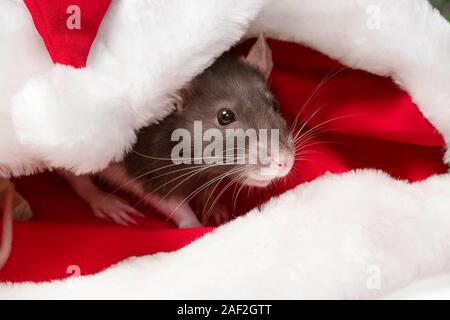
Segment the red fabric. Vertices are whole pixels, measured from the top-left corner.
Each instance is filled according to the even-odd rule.
[[[78,68],[85,66],[90,49],[101,22],[112,0],[24,0],[36,27],[41,36],[54,63],[59,63],[72,66]],[[67,27],[67,20],[72,16],[72,11],[67,12],[69,7],[75,5],[80,9],[80,29],[71,29]]]
[[[390,79],[378,77],[365,72],[342,68],[340,64],[316,52],[294,44],[270,40],[275,64],[271,79],[272,88],[281,103],[283,114],[291,121],[299,113],[301,120],[309,119],[314,110],[321,109],[310,121],[308,129],[325,121],[330,121],[323,127],[324,131],[316,135],[295,165],[295,172],[282,184],[262,192],[241,192],[235,213],[241,213],[266,200],[271,196],[306,181],[310,181],[326,172],[343,172],[357,168],[377,168],[385,170],[395,177],[415,181],[423,179],[433,174],[446,172],[447,167],[442,163],[444,140],[423,117],[408,95],[394,85]],[[141,221],[142,225],[136,228],[126,228],[109,224],[93,217],[88,208],[68,187],[62,180],[52,173],[17,179],[17,188],[30,202],[35,212],[35,218],[29,222],[16,222],[14,226],[14,246],[10,261],[0,273],[0,281],[49,280],[68,276],[68,266],[78,265],[82,274],[94,273],[129,256],[176,250],[211,230],[207,228],[188,230],[178,230],[171,224],[148,210],[150,217]],[[236,51],[244,52],[250,44],[245,44]],[[224,197],[232,197],[234,189],[232,188]],[[327,81],[322,80],[331,74],[335,74]],[[310,102],[302,110],[306,100]]]

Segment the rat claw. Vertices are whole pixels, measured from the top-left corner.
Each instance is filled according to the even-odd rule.
[[[100,211],[101,210],[93,209],[94,216],[101,219],[106,220],[108,220],[107,216]]]
[[[143,218],[147,217],[146,216],[134,208],[128,205],[126,205],[126,209],[124,209],[128,212],[127,213],[131,214],[137,217]]]
[[[118,205],[122,210],[124,212],[127,214],[131,214],[137,216],[135,217],[145,218],[145,215],[140,212],[136,209],[130,205],[125,201],[121,199],[119,199],[117,203]]]
[[[116,223],[110,216],[100,211],[95,211],[94,214],[94,216],[105,221],[109,223]]]
[[[120,212],[118,213],[120,217],[120,218],[128,223],[135,225],[139,224],[131,217],[130,216],[128,213],[124,212]]]
[[[130,226],[128,222],[121,217],[118,213],[110,213],[109,216],[115,223],[123,226],[128,227]]]
[[[130,208],[133,210],[129,211],[129,213],[141,218],[146,218],[146,216],[140,212],[133,208]]]

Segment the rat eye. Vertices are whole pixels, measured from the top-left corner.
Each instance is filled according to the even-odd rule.
[[[220,109],[217,114],[217,118],[220,125],[224,126],[229,124],[235,121],[235,115],[233,111],[229,109],[225,108],[221,109]]]
[[[278,101],[274,99],[273,102],[273,108],[276,112],[280,111],[280,105]]]

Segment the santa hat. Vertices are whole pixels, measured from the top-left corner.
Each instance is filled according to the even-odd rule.
[[[0,119],[4,140],[0,140],[0,170],[5,174],[28,173],[41,168],[60,167],[82,173],[98,171],[114,160],[120,160],[134,141],[136,130],[171,113],[170,95],[199,73],[246,34],[250,36],[264,32],[268,37],[305,45],[321,52],[349,67],[392,78],[405,92],[399,90],[388,80],[364,73],[351,72],[337,82],[338,86],[322,94],[337,109],[323,116],[340,117],[339,113],[364,107],[365,115],[357,121],[341,120],[346,130],[345,141],[356,147],[361,136],[377,139],[380,149],[350,150],[341,154],[338,149],[327,150],[333,161],[313,160],[324,165],[312,174],[302,164],[303,177],[294,181],[289,188],[329,171],[340,173],[348,169],[379,167],[404,180],[421,181],[411,184],[370,169],[352,171],[341,175],[325,175],[309,183],[302,184],[269,201],[260,211],[255,210],[182,249],[168,255],[145,257],[125,262],[96,276],[77,279],[78,287],[69,293],[74,297],[99,296],[133,295],[139,292],[145,297],[232,297],[260,298],[275,297],[362,297],[377,296],[402,286],[421,276],[446,270],[450,256],[450,195],[448,167],[449,152],[444,159],[444,148],[450,141],[450,63],[450,25],[425,1],[378,1],[376,5],[369,1],[348,0],[332,4],[327,2],[243,0],[153,1],[61,1],[25,1],[29,13],[21,2],[9,0],[0,3],[0,12],[7,12],[14,21],[2,15],[0,41],[13,49],[15,55],[1,56],[0,67],[10,78],[1,85],[5,93],[0,99],[0,107],[8,116]],[[309,83],[300,76],[315,70],[338,71],[339,65],[298,45],[272,41],[275,61],[274,88],[289,116],[295,116],[301,103],[299,91]],[[21,297],[38,293],[59,297],[66,282],[41,285],[1,285],[0,295]],[[367,285],[368,273],[379,270],[381,285],[375,289]],[[113,290],[118,277],[125,291]],[[353,88],[347,96],[340,95],[350,84]],[[79,29],[76,20],[78,8],[81,16]],[[242,207],[255,202],[242,200]],[[148,281],[142,284],[143,273]],[[36,28],[31,24],[30,12]]]

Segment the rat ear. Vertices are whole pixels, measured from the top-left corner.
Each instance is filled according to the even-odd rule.
[[[184,110],[185,108],[185,103],[183,95],[181,92],[180,92],[173,95],[174,97],[174,106],[175,106],[177,111],[180,112]]]
[[[271,50],[266,41],[262,33],[261,32],[257,40],[250,50],[248,54],[245,59],[246,62],[260,70],[266,79],[268,78],[272,70],[273,65],[272,54]]]
[[[177,111],[180,112],[184,111],[186,108],[186,100],[190,84],[187,84],[186,87],[181,89],[174,94],[173,93],[174,103]]]

